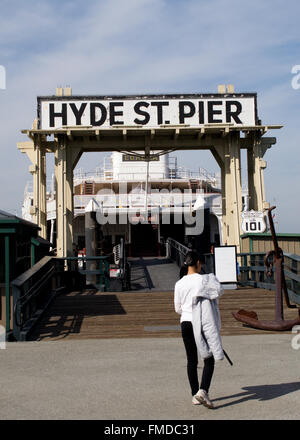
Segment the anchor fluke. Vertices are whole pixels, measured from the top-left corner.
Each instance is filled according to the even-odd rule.
[[[250,311],[240,310],[237,312],[231,312],[235,319],[245,324],[250,326],[250,327],[262,330],[277,331],[288,331],[292,329],[296,325],[300,325],[300,318],[292,320],[270,321],[262,321],[258,319],[256,312]]]

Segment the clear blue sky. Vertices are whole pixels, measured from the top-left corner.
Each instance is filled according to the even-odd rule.
[[[17,150],[16,143],[27,138],[19,132],[24,128],[30,128],[36,115],[36,96],[54,94],[57,85],[71,85],[74,94],[144,93],[154,92],[161,93],[217,92],[217,84],[234,84],[237,92],[257,92],[259,116],[264,124],[284,124],[284,129],[269,134],[277,137],[277,145],[266,153],[267,167],[265,171],[265,182],[268,202],[278,205],[276,216],[280,232],[299,232],[300,202],[299,151],[300,89],[294,90],[291,85],[293,66],[300,64],[300,3],[296,0],[238,0],[94,0],[79,1],[35,0],[1,0],[0,21],[0,64],[6,67],[7,89],[0,91],[0,152],[0,209],[20,213],[25,183],[31,178],[28,170],[29,160]],[[180,152],[178,156],[180,164],[197,168],[201,166],[213,171],[218,170],[210,153]],[[84,155],[79,164],[89,170],[102,161],[99,156]]]

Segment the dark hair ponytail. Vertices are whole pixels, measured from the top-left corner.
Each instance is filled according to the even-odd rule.
[[[193,251],[189,251],[185,256],[184,265],[188,267],[189,266],[196,266],[198,260],[199,262],[200,258],[200,257],[197,252]]]
[[[187,275],[188,269],[188,267],[196,266],[197,265],[197,261],[201,261],[201,264],[203,259],[199,256],[197,252],[193,251],[190,251],[186,254],[183,266],[180,269],[179,278],[181,278],[186,275]]]

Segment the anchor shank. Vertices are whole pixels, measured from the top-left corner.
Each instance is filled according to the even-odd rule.
[[[275,309],[275,321],[281,321],[284,319],[283,312],[283,307],[282,286],[282,258],[277,258],[275,255]]]
[[[280,251],[275,231],[273,220],[272,216],[271,211],[277,207],[273,206],[272,207],[268,209],[268,216],[271,233],[274,247],[275,254],[276,258],[279,258],[280,256]]]

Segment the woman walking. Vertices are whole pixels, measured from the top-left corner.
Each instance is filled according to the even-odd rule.
[[[215,361],[224,359],[224,354],[220,334],[221,323],[218,305],[218,299],[223,291],[222,287],[214,274],[200,274],[202,262],[200,258],[195,251],[191,251],[186,254],[184,265],[180,271],[180,279],[175,285],[174,299],[175,311],[181,315],[181,327],[182,335],[187,357],[187,372],[192,394],[192,404],[202,404],[209,408],[215,408],[208,394],[214,370]],[[198,363],[198,351],[204,361],[204,365],[200,387],[199,386],[197,369]]]

